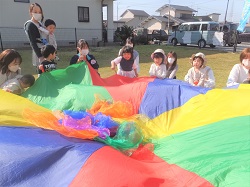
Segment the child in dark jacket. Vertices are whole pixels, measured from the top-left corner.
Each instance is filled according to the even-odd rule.
[[[44,58],[44,60],[41,64],[40,66],[39,64],[39,74],[41,74],[45,72],[49,72],[55,70],[56,68],[56,62],[55,64],[54,60],[56,56],[56,50],[54,46],[52,45],[46,45],[42,47],[41,52]]]
[[[73,64],[74,64],[85,61],[86,62],[88,62],[96,71],[98,73],[99,64],[97,62],[94,56],[90,54],[89,53],[89,47],[88,42],[83,39],[81,39],[78,41],[78,45],[77,49],[78,53],[72,57],[70,61],[70,65]]]

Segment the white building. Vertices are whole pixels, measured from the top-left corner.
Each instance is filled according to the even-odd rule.
[[[53,19],[56,23],[57,28],[55,33],[59,46],[61,42],[61,44],[73,43],[78,39],[83,38],[88,41],[93,41],[94,38],[97,41],[101,41],[103,38],[103,7],[107,7],[107,40],[111,42],[113,41],[113,33],[114,29],[113,20],[113,0],[0,0],[0,32],[3,44],[10,47],[14,46],[18,43],[21,45],[25,45],[28,41],[23,29],[23,26],[26,21],[30,19],[29,10],[30,3],[36,3],[40,4],[43,10],[44,15],[45,19]]]
[[[149,17],[149,13],[148,15],[145,11],[141,10],[138,10],[128,9],[120,16],[122,18],[120,19],[119,20],[114,22],[114,26],[117,28],[118,27],[123,27],[121,26],[126,25],[134,28],[138,27],[140,23],[144,20]]]

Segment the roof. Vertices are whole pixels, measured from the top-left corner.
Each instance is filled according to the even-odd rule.
[[[117,21],[118,22],[124,22],[125,23],[133,19],[134,18],[122,18]]]
[[[164,17],[160,16],[156,16],[152,15],[154,16],[150,16],[140,23],[142,24],[147,22],[153,19],[155,19],[159,21],[160,22],[168,22],[168,19]]]
[[[194,12],[198,12],[196,10],[192,9],[187,6],[174,5],[170,4],[166,4],[164,5],[155,11],[158,12],[159,12],[167,7],[171,6],[170,7],[171,9],[178,10],[187,11]]]
[[[222,15],[219,13],[210,13],[212,14],[208,14],[208,16],[213,15]]]
[[[148,14],[143,10],[138,10],[128,9],[119,17],[123,17],[125,13],[130,12],[135,16],[147,17],[150,15]]]
[[[168,16],[169,16],[170,20],[177,24],[182,24],[180,23],[186,22],[182,19],[181,19],[171,16],[171,15],[165,15],[164,18],[165,16],[167,20],[168,18]]]
[[[214,21],[208,16],[195,16],[193,17],[200,21]]]
[[[155,19],[160,22],[162,23],[163,22],[167,23],[168,21],[168,17],[156,16],[152,15],[154,16],[150,16],[139,24],[140,26],[145,23],[153,19]],[[174,23],[176,22],[176,20],[170,18],[170,24],[171,22]],[[179,18],[174,18],[176,19],[177,19]],[[171,17],[173,18],[175,17]]]

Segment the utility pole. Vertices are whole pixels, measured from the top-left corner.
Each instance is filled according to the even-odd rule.
[[[169,32],[170,22],[170,0],[169,0],[168,9],[169,10],[168,13],[168,34],[169,36]]]
[[[226,10],[224,22],[226,25],[227,20],[226,22],[228,8],[229,0],[228,0]]]

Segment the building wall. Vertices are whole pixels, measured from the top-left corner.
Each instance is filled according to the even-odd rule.
[[[176,10],[175,15],[174,17],[179,18],[181,17],[181,14],[188,14],[192,15],[192,12],[186,11],[177,11]]]
[[[113,14],[113,0],[104,0],[104,3],[107,4],[107,38],[108,42],[113,42],[114,34],[115,28],[114,30]]]
[[[144,24],[143,23],[143,28],[147,28],[149,31],[154,30],[162,29],[162,24],[158,21],[156,19],[152,19],[150,20]]]
[[[0,23],[0,27],[22,27],[25,22],[30,19],[29,11],[29,7],[30,3],[34,3],[35,2],[40,4],[43,10],[44,15],[45,19],[49,18],[54,19],[56,23],[58,28],[75,28],[73,27],[82,28],[94,28],[98,29],[102,28],[101,11],[102,13],[101,0],[69,0],[71,1],[65,0],[59,0],[61,1],[55,0],[32,0],[28,3],[14,2],[14,0],[0,0],[1,9],[0,16],[1,14]],[[90,22],[78,22],[78,6],[89,7],[89,12]]]
[[[175,17],[175,11],[170,8],[170,11],[169,8],[166,8],[164,9],[160,12],[160,16],[164,16],[165,14],[168,15],[170,13],[171,16]]]
[[[211,15],[208,16],[214,21],[217,22],[219,21],[219,15],[217,14],[213,14]]]
[[[134,18],[134,14],[129,11],[125,11],[127,12],[121,17],[124,18]]]
[[[0,29],[2,40],[3,42],[8,44],[20,42],[22,46],[23,45],[28,42],[28,41],[23,29],[23,26],[26,21],[30,19],[29,8],[30,4],[35,2],[40,4],[43,10],[44,15],[45,19],[51,18],[56,22],[57,26],[56,33],[55,33],[57,40],[61,40],[57,43],[71,43],[75,41],[75,34],[77,35],[77,39],[83,38],[89,41],[95,40],[100,41],[102,40],[102,3],[101,5],[102,0],[35,0],[30,0],[30,3],[29,3],[15,2],[12,0],[0,0]],[[114,28],[113,21],[113,0],[104,0],[103,3],[108,6],[107,16],[108,22],[108,41],[113,42],[113,32]],[[89,7],[89,22],[78,22],[78,6]],[[76,33],[74,28],[77,28]]]
[[[126,25],[131,26],[134,28],[137,28],[141,22],[145,20],[147,17],[135,17],[135,18],[127,22]]]

